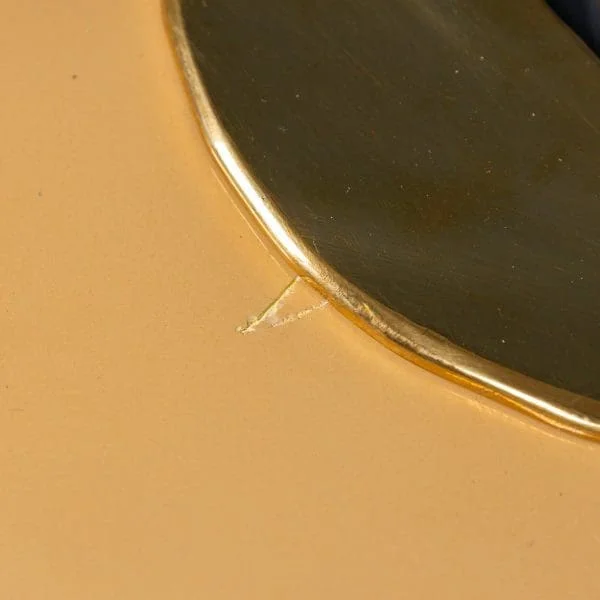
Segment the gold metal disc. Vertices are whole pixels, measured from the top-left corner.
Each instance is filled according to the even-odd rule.
[[[533,0],[507,5],[493,1],[467,0],[459,4],[409,0],[333,0],[327,3],[254,1],[166,0],[169,27],[194,105],[209,147],[257,223],[296,270],[361,327],[401,355],[429,369],[561,427],[591,436],[600,434],[600,198],[600,112],[600,68],[597,58],[547,7]]]

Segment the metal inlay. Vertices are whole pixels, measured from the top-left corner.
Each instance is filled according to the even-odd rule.
[[[267,0],[167,0],[168,21],[177,52],[209,146],[248,208],[293,266],[362,327],[409,359],[563,427],[592,435],[600,434],[600,307],[597,300],[600,290],[600,67],[598,59],[542,2],[500,3],[494,0],[332,0],[323,3],[294,0],[278,3]]]

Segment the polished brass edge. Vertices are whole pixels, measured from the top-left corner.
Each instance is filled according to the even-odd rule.
[[[339,310],[369,334],[406,359],[444,377],[569,432],[600,440],[600,410],[596,401],[543,383],[477,356],[453,344],[444,338],[412,322],[377,302],[341,276],[323,261],[296,235],[247,167],[220,122],[195,64],[186,34],[181,9],[181,0],[163,0],[167,25],[184,78],[209,149],[247,209],[265,234],[297,272],[322,294]]]

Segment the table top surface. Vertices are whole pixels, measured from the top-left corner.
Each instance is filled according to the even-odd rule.
[[[3,70],[0,243],[0,597],[25,599],[186,598],[471,598],[594,597],[600,591],[595,558],[598,541],[593,526],[598,513],[599,445],[552,430],[429,374],[387,351],[328,307],[288,325],[241,335],[235,329],[270,303],[292,278],[253,235],[219,179],[201,138],[165,32],[163,17],[155,1],[50,3],[27,1],[2,5],[0,23]],[[301,291],[297,306],[317,303],[311,291]]]

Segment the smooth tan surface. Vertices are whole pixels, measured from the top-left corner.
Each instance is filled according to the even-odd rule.
[[[0,8],[0,52],[3,82],[0,127],[0,597],[13,599],[200,598],[222,599],[441,598],[593,598],[600,592],[597,570],[600,446],[551,430],[432,376],[396,357],[327,308],[291,325],[243,336],[234,329],[274,299],[290,278],[254,237],[214,172],[177,72],[157,1],[87,2],[3,2]]]

